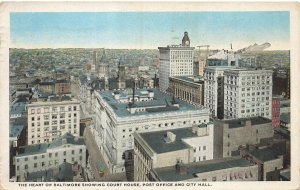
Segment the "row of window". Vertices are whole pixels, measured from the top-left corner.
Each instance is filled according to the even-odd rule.
[[[48,166],[52,166],[53,162],[55,166],[56,165],[60,164],[59,163],[59,160],[52,160],[48,161]],[[46,165],[46,161],[45,163],[44,161],[40,163],[41,168],[42,167],[45,167]],[[38,163],[34,163],[33,166],[33,168],[37,168],[38,167]],[[28,164],[25,164],[24,167],[25,170],[29,169],[28,168]],[[75,162],[76,161],[74,157],[71,158],[72,162]],[[16,168],[18,172],[20,170],[20,166],[18,166]],[[80,156],[79,158],[80,162],[82,160],[82,156]],[[66,162],[66,159],[64,159],[64,162]]]
[[[69,111],[76,111],[78,110],[77,106],[61,106],[59,107],[52,107],[52,112],[58,112],[58,108],[60,111],[60,112]],[[39,113],[37,114],[44,113],[49,113],[50,111],[50,107],[46,107],[42,108],[31,108],[30,113],[32,114]]]
[[[33,160],[41,159],[45,159],[47,156],[47,154],[49,158],[52,158],[52,154],[53,155],[56,157],[58,157],[59,153],[57,152],[53,154],[53,153],[44,154],[40,156],[33,156]],[[30,161],[31,159],[31,157],[25,157],[24,159],[18,158],[16,158],[16,162],[26,161]],[[73,155],[78,151],[73,150],[71,150],[71,154]],[[64,151],[63,150],[62,155],[66,156],[67,152],[68,151]],[[82,149],[78,149],[80,150],[77,152],[81,154],[83,151]]]

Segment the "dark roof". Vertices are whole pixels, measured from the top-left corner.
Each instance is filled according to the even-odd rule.
[[[197,162],[186,164],[185,165],[187,168],[187,173],[185,174],[180,174],[176,173],[176,171],[175,166],[161,168],[157,168],[153,170],[161,181],[180,181],[195,178],[195,174],[209,172],[219,170],[236,167],[247,167],[253,165],[250,162],[239,157],[231,157],[229,158],[224,158],[216,160],[211,160],[207,161]]]
[[[195,137],[197,137],[197,135],[193,133],[192,132],[191,128],[182,128],[184,129],[179,129],[169,130],[150,132],[144,133],[140,133],[140,135],[147,144],[157,153],[163,153],[168,152],[185,149],[189,147],[183,142],[182,143],[182,138]],[[170,143],[166,143],[165,138],[165,136],[167,132],[171,132],[176,135],[176,137],[175,141]]]
[[[257,149],[253,151],[250,151],[251,156],[252,155],[263,162],[272,160],[277,159],[279,154],[276,154],[275,150],[272,150],[274,149],[267,147],[269,148]]]
[[[25,181],[33,181],[38,179],[42,179],[42,177],[44,181],[52,181],[54,180],[53,171],[54,170],[50,169],[48,170],[43,170],[35,172],[28,173],[27,177]]]
[[[251,125],[253,126],[255,125],[259,125],[269,123],[271,123],[271,120],[263,117],[257,116],[256,117],[244,118],[237,119],[223,120],[220,122],[225,123],[229,125],[229,128],[234,128],[243,127],[245,126],[245,122],[249,120],[251,121]]]
[[[72,164],[66,162],[62,163],[59,167],[59,173],[57,177],[59,181],[73,181],[74,173],[74,171],[72,169]]]
[[[280,115],[280,121],[284,122],[285,123],[290,123],[290,113],[284,113]]]

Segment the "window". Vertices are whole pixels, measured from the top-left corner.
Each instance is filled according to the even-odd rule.
[[[37,163],[34,163],[34,168],[37,168]]]
[[[70,105],[68,108],[68,111],[72,111],[72,107]]]
[[[35,109],[31,109],[31,114],[35,114]]]
[[[207,160],[206,159],[206,156],[203,156],[203,161]]]
[[[28,169],[28,165],[26,164],[24,167],[24,169]]]
[[[73,110],[76,111],[77,109],[76,105],[75,107],[74,105]]]
[[[64,150],[63,155],[66,155],[66,151],[65,152]]]
[[[52,156],[52,153],[49,153],[49,158],[53,157]]]
[[[122,154],[122,159],[125,160],[125,153]]]
[[[74,154],[74,150],[72,150],[72,154]]]
[[[36,120],[34,119],[36,118],[32,117],[32,121]]]
[[[212,181],[216,181],[216,177],[212,177]]]
[[[34,160],[38,159],[37,158],[37,156],[34,156]]]
[[[203,150],[206,150],[206,146],[203,146]]]
[[[47,107],[45,108],[44,109],[44,113],[49,113],[49,108]]]

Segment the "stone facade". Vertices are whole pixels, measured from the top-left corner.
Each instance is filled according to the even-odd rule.
[[[55,101],[50,99],[47,101],[42,101],[32,102],[27,106],[28,124],[28,145],[42,143],[46,142],[50,142],[68,132],[76,136],[79,136],[80,109],[79,106],[80,102],[76,100],[67,100],[63,101],[59,100]]]
[[[191,76],[175,77],[175,76],[169,78],[169,84],[172,95],[173,95],[178,98],[186,101],[190,103],[200,105],[204,105],[203,96],[204,98],[204,82],[202,78],[195,76]]]

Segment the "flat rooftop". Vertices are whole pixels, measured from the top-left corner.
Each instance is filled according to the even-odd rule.
[[[269,148],[264,148],[262,149],[257,149],[253,151],[250,151],[250,155],[251,154],[260,160],[265,161],[263,162],[273,160],[278,158],[279,152],[273,149]]]
[[[219,122],[225,123],[229,125],[229,128],[236,128],[243,127],[245,126],[245,122],[249,120],[251,121],[251,125],[253,126],[254,125],[259,125],[273,122],[270,119],[258,116],[254,117],[244,118],[237,119],[223,120]]]
[[[157,153],[163,153],[168,152],[185,149],[189,147],[182,140],[182,138],[197,137],[197,135],[193,133],[192,132],[192,128],[190,127],[188,128],[176,129],[172,130],[156,131],[154,132],[140,133],[140,135],[144,141],[148,144],[149,147]],[[171,132],[176,135],[176,138],[174,142],[167,143],[165,140],[166,134],[167,132]]]
[[[168,110],[166,104],[171,105],[172,103],[173,97],[156,89],[135,89],[135,97],[144,96],[149,90],[154,92],[154,96],[153,100],[147,101],[136,101],[134,106],[140,108],[149,108],[144,111],[138,112],[131,114],[127,109],[129,105],[125,102],[123,103],[115,99],[113,95],[114,91],[103,91],[97,92],[107,104],[111,107],[115,114],[119,117],[126,117],[144,115],[160,115],[163,113],[177,113],[189,111],[205,111],[205,113],[209,113],[207,108],[200,106],[192,105],[181,100],[175,98],[177,104],[179,105],[178,108],[171,109],[172,107],[170,105]],[[132,89],[127,89],[122,91],[118,91],[121,97],[128,96],[128,98],[132,98]],[[160,107],[161,109],[152,110],[156,107]]]
[[[233,157],[220,159],[216,160],[212,160],[197,162],[186,164],[185,165],[187,168],[187,172],[186,174],[182,174],[176,173],[176,169],[175,166],[161,168],[157,168],[153,170],[157,175],[161,181],[180,181],[195,178],[195,174],[202,173],[210,172],[214,171],[227,169],[237,167],[246,167],[254,165],[252,164],[248,161],[243,159],[238,156],[239,157]]]
[[[198,76],[188,75],[186,76],[172,76],[171,78],[179,79],[180,80],[192,83],[200,84],[204,84],[204,80],[203,76],[197,75]]]
[[[24,156],[37,154],[46,153],[48,148],[51,149],[51,148],[55,148],[61,146],[65,144],[82,145],[86,144],[85,143],[83,138],[77,138],[69,133],[65,133],[62,137],[58,138],[53,141],[49,143],[40,143],[42,144],[31,145],[20,147],[18,156]],[[63,142],[63,139],[66,139],[66,143]]]

